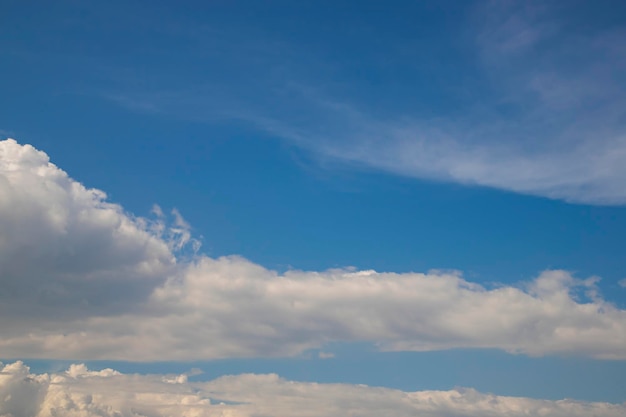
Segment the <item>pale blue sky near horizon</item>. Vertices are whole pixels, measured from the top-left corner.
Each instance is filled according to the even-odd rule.
[[[212,257],[237,254],[273,270],[323,270],[348,266],[392,272],[459,270],[467,280],[487,286],[523,284],[547,269],[565,269],[580,278],[601,277],[598,286],[604,298],[622,309],[626,307],[626,249],[625,127],[626,6],[621,2],[463,2],[287,1],[143,2],[7,1],[0,5],[0,48],[4,61],[0,71],[0,139],[12,138],[48,153],[52,162],[84,185],[100,189],[131,214],[148,217],[153,204],[180,211],[202,243],[201,252]],[[138,364],[93,362],[93,367],[112,366],[138,372],[181,372],[199,366],[209,375],[250,372],[275,372],[296,380],[344,382],[391,386],[411,390],[468,386],[498,394],[626,402],[626,362],[551,356],[536,358],[486,350],[378,353],[366,345],[334,346],[334,359],[235,359],[211,362]],[[39,370],[53,369],[60,361],[25,360]]]

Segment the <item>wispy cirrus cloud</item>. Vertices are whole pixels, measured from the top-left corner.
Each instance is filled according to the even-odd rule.
[[[176,253],[193,242],[188,225],[176,211],[173,226],[165,224],[161,210],[155,207],[157,218],[152,221],[130,215],[119,206],[107,202],[103,192],[86,188],[49,162],[47,155],[31,146],[8,140],[0,142],[0,283],[5,290],[0,301],[0,358],[112,359],[142,361],[210,359],[232,357],[292,356],[335,342],[371,342],[383,349],[424,351],[457,348],[492,348],[531,355],[561,354],[623,359],[626,351],[626,312],[604,300],[596,288],[596,278],[581,280],[564,271],[545,271],[532,281],[514,286],[484,286],[465,280],[458,272],[396,273],[342,269],[322,271],[289,271],[281,274],[237,256],[214,259],[198,253],[186,259]]]
[[[164,78],[158,90],[123,90],[113,98],[122,105],[202,120],[235,119],[315,152],[320,158],[422,179],[482,186],[576,203],[618,205],[626,204],[625,182],[626,132],[625,120],[626,96],[626,32],[621,28],[588,25],[580,31],[579,7],[564,8],[553,2],[476,2],[461,27],[442,40],[438,48],[449,48],[449,59],[442,62],[438,54],[420,44],[413,46],[421,53],[400,55],[393,39],[385,39],[387,51],[361,63],[362,71],[379,80],[376,86],[342,72],[349,59],[328,62],[328,58],[309,54],[296,43],[262,41],[264,34],[250,36],[258,41],[248,41],[221,33],[226,43],[232,41],[231,48],[214,48],[212,58],[219,58],[219,80],[195,74],[186,88]],[[407,73],[401,83],[392,76],[396,72]],[[246,50],[246,55],[232,54],[232,50]],[[432,62],[433,67],[425,70],[423,62]],[[253,78],[245,69],[256,68]],[[408,39],[395,39],[410,46]],[[396,70],[381,71],[379,66]]]
[[[461,112],[439,109],[427,118],[408,108],[401,108],[399,117],[382,117],[366,109],[369,104],[349,99],[335,99],[310,87],[304,92],[300,90],[302,103],[308,100],[309,107],[303,112],[310,120],[293,123],[298,117],[273,115],[258,121],[259,126],[334,159],[412,177],[482,186],[586,204],[625,204],[626,198],[622,185],[626,177],[626,126],[624,122],[626,103],[626,51],[622,46],[626,40],[624,29],[599,29],[574,32],[571,25],[552,4],[497,2],[477,7],[472,16],[466,33],[475,40],[467,47],[476,56],[475,77],[456,91],[448,91],[446,99],[451,102],[462,96],[466,105]],[[451,77],[460,76],[464,64],[458,62],[459,68]]]
[[[567,400],[551,401],[480,393],[472,389],[459,389],[448,391],[424,391],[410,392],[360,385],[303,383],[285,380],[274,374],[262,375],[249,374],[226,376],[207,382],[190,382],[187,375],[137,375],[123,374],[111,369],[92,371],[80,364],[71,365],[67,371],[49,374],[33,374],[21,361],[0,367],[0,414],[18,417],[47,417],[58,416],[91,417],[172,416],[176,415],[195,416],[230,416],[234,417],[273,416],[315,417],[345,415],[407,417],[416,415],[432,417],[477,416],[511,417],[535,415],[578,417],[593,415],[600,417],[622,416],[626,410],[625,405]]]

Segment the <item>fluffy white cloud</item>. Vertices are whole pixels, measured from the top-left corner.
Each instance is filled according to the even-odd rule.
[[[188,382],[187,375],[125,375],[110,369],[90,371],[83,365],[72,365],[66,372],[51,374],[34,374],[20,361],[0,368],[0,417],[145,417],[176,416],[199,417],[203,416],[224,417],[281,416],[304,417],[317,417],[345,415],[402,417],[406,416],[445,417],[472,416],[513,417],[521,416],[582,417],[592,416],[603,417],[624,416],[626,406],[607,403],[592,403],[569,400],[552,401],[500,396],[485,394],[469,389],[410,392],[359,385],[306,383],[287,381],[273,374],[265,375],[247,374],[223,377],[207,382]]]
[[[105,314],[132,306],[150,293],[155,286],[163,282],[176,263],[166,241],[149,229],[158,225],[126,214],[119,205],[109,203],[102,191],[86,188],[48,161],[48,156],[29,145],[22,146],[9,139],[0,142],[0,285],[0,314],[13,320],[31,315],[46,315],[49,310],[57,314]]]
[[[342,269],[318,272],[292,271],[280,274],[237,256],[214,259],[201,255],[177,264],[172,251],[189,241],[188,226],[177,213],[173,228],[125,214],[119,206],[105,202],[103,192],[85,189],[49,162],[45,154],[11,140],[0,142],[0,291],[0,358],[115,359],[141,361],[294,355],[333,342],[370,341],[387,350],[432,350],[454,348],[496,348],[529,355],[572,354],[603,358],[626,358],[626,312],[601,299],[593,279],[579,280],[564,271],[547,271],[528,284],[487,288],[464,280],[460,274],[439,272],[398,274]]]

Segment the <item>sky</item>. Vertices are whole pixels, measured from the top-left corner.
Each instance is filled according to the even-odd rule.
[[[431,416],[623,416],[626,412],[626,93],[626,6],[620,1],[524,1],[208,1],[60,1],[52,3],[6,0],[0,6],[0,336],[0,416],[22,417],[77,416]]]

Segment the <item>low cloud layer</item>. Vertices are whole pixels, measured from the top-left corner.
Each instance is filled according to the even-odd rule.
[[[545,271],[532,281],[513,286],[494,285],[486,287],[467,281],[458,273],[388,273],[342,269],[322,271],[291,271],[281,274],[236,256],[215,259],[199,254],[186,261],[176,260],[176,252],[192,240],[187,223],[176,212],[173,227],[166,226],[159,209],[155,221],[134,217],[107,201],[103,192],[85,188],[51,163],[43,152],[9,139],[0,143],[0,285],[3,289],[0,301],[0,358],[113,359],[139,361],[210,359],[233,357],[291,356],[335,342],[373,342],[384,350],[436,350],[454,348],[494,348],[531,355],[568,354],[604,358],[626,358],[626,312],[605,301],[598,292],[595,278],[580,280],[565,271]]]
[[[290,356],[334,342],[371,341],[384,350],[411,350],[420,351],[456,348],[494,348],[531,355],[570,354],[606,358],[624,358],[626,342],[626,313],[599,299],[584,303],[575,300],[578,287],[594,291],[591,282],[579,282],[563,271],[545,272],[525,289],[502,287],[489,290],[451,274],[401,274],[338,270],[321,272],[294,271],[281,275],[238,257],[214,259],[203,257],[186,269],[182,275],[157,288],[139,312],[110,316],[96,316],[50,325],[40,319],[40,330],[6,335],[0,343],[0,350],[4,357],[34,357],[132,360],[136,361],[206,359],[231,357]]]
[[[241,417],[264,416],[318,417],[343,415],[405,417],[413,416],[436,417],[516,417],[520,416],[583,417],[617,417],[626,414],[626,406],[622,404],[592,403],[569,400],[552,401],[500,396],[481,393],[471,389],[408,392],[360,385],[306,383],[287,381],[274,374],[263,375],[247,374],[223,377],[207,382],[189,382],[187,375],[126,375],[110,369],[91,371],[81,364],[73,365],[65,372],[49,374],[33,374],[21,361],[0,367],[0,415],[4,417],[163,417],[167,416],[210,417]]]

